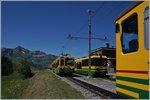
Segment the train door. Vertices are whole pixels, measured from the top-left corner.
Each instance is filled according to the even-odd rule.
[[[116,90],[118,94],[123,95],[130,98],[149,98],[149,74],[148,76],[149,70],[148,64],[149,60],[149,49],[148,51],[149,46],[148,42],[149,30],[149,25],[148,27],[149,19],[149,13],[148,15],[149,10],[148,6],[148,2],[143,2],[141,3],[136,5],[131,9],[123,15],[118,19],[116,21],[116,45],[117,55],[116,78]]]
[[[62,57],[60,60],[60,64],[61,68],[64,68],[65,64],[65,59]]]
[[[76,64],[76,68],[79,69],[81,69],[81,65],[82,67],[81,62],[77,62]]]

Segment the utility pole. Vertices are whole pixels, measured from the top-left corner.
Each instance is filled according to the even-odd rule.
[[[89,44],[89,58],[88,62],[89,68],[88,74],[88,78],[90,78],[91,74],[91,15],[96,11],[89,9],[88,10],[89,17],[88,20],[88,30]]]
[[[62,57],[64,55],[63,51],[64,47],[63,45],[62,47]]]
[[[92,77],[91,76],[91,39],[96,39],[102,41],[106,41],[104,42],[109,41],[107,38],[108,37],[102,38],[92,38],[91,35],[91,18],[92,14],[96,11],[89,9],[87,10],[89,11],[87,11],[89,15],[88,22],[88,38],[86,37],[74,37],[69,34],[68,37],[68,39],[88,39],[89,50],[88,54],[89,54],[88,66],[89,66],[88,74],[88,78]]]

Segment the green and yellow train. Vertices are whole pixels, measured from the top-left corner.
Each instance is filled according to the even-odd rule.
[[[75,60],[75,73],[86,75],[90,75],[89,74],[93,76],[95,76],[106,75],[107,69],[107,57],[105,56],[94,55],[92,56],[91,57],[91,67],[89,71],[89,68],[88,63],[89,57],[81,58]]]
[[[137,98],[148,99],[149,97],[149,2],[147,1],[141,1],[139,2],[138,2],[126,11],[120,16],[116,19],[116,48],[117,52],[116,57],[117,61],[116,68],[116,90],[119,95],[125,96],[131,98]]]
[[[68,75],[73,73],[74,71],[74,58],[70,56],[63,56],[65,55],[58,57],[57,59],[53,61],[51,65],[49,65],[49,67],[52,71],[53,69],[53,72],[57,73],[55,74],[64,75]]]

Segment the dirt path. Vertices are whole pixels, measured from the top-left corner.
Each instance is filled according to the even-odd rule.
[[[84,98],[81,94],[74,89],[63,81],[59,79],[59,78],[55,76],[51,73],[47,71],[38,71],[40,72],[36,72],[36,73],[30,80],[29,85],[25,91],[24,90],[23,94],[21,98],[24,99],[60,99],[65,98],[63,99],[67,98],[69,99],[70,98]]]

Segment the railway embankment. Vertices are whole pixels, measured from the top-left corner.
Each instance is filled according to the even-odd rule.
[[[24,91],[21,98],[26,99],[83,99],[85,98],[80,92],[73,88],[61,79],[50,72],[48,71],[40,71],[36,72],[36,73],[33,78],[31,78],[28,86]]]

